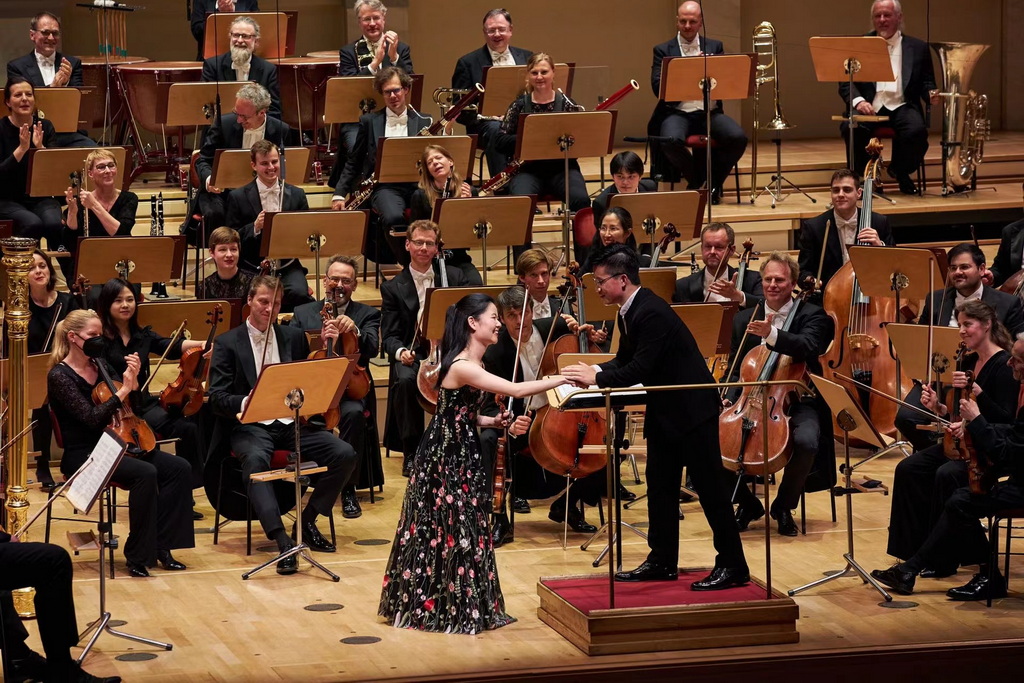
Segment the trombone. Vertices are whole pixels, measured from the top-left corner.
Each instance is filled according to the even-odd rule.
[[[754,52],[757,60],[753,109],[752,156],[750,203],[753,204],[758,195],[757,168],[758,130],[780,131],[792,128],[782,115],[779,93],[779,79],[777,69],[777,35],[771,22],[763,21],[755,28],[752,36]],[[759,95],[762,85],[772,83],[774,116],[771,121],[762,126],[759,119]]]

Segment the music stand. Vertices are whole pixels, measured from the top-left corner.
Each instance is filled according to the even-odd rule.
[[[696,59],[687,57],[663,58],[659,98],[665,102],[701,100],[704,108],[706,137],[708,141],[705,156],[707,193],[711,194],[711,160],[712,156],[711,133],[711,96],[713,91],[716,100],[746,100],[754,93],[756,54],[737,54],[733,55],[706,55]],[[706,203],[708,223],[712,222],[712,201]]]
[[[672,224],[678,228],[680,235],[673,241],[678,242],[692,224],[692,234],[687,238],[699,238],[703,223],[702,218],[707,198],[705,194],[695,190],[648,193],[616,194],[611,197],[608,207],[621,207],[630,213],[635,225],[639,225],[649,237],[652,251],[661,238],[659,231],[663,225]]]
[[[481,85],[486,89],[478,102],[479,116],[499,119],[503,119],[510,104],[524,92],[527,75],[526,65],[510,65],[506,66],[484,66]],[[575,67],[574,62],[556,64],[554,69],[555,77],[553,87],[571,96]]]
[[[169,236],[95,237],[80,237],[75,257],[74,270],[75,278],[84,276],[89,282],[100,284],[116,276],[130,282],[129,275],[136,273],[136,282],[163,282],[181,278],[185,245],[185,235]]]
[[[260,25],[260,38],[254,54],[268,60],[286,57],[295,53],[295,45],[298,11],[291,10],[279,12],[216,12],[207,15],[205,26],[203,59],[217,56],[227,50],[231,43],[227,37],[231,24],[238,18],[247,16],[255,20]]]
[[[650,289],[661,298],[671,304],[675,289],[676,269],[672,267],[646,268],[640,270],[641,286]],[[593,273],[587,273],[582,276],[584,291],[584,307],[589,320],[615,320],[620,306],[613,304],[605,304],[597,294]]]
[[[231,301],[237,302],[237,299],[231,300],[197,299],[195,300],[168,302],[144,302],[137,305],[138,319],[139,327],[152,327],[154,331],[169,338],[183,320],[193,321],[185,328],[192,333],[194,338],[200,338],[208,333],[204,324],[216,303],[223,307],[225,323],[218,326],[216,337],[220,336],[239,324],[240,305],[232,305]]]
[[[738,309],[736,302],[724,302],[722,303],[707,303],[675,304],[671,307],[693,335],[702,356],[706,358],[723,353],[728,353],[731,342],[732,321]]]
[[[853,99],[854,75],[862,82],[893,82],[895,78],[885,40],[879,36],[843,36],[831,37],[811,36],[808,41],[817,80],[821,82],[847,82],[849,88],[846,121],[848,125],[848,158],[852,166],[854,157],[854,129],[858,122],[854,114]],[[863,174],[863,169],[852,169],[855,173]]]
[[[419,181],[418,165],[422,157],[424,148],[428,145],[443,142],[445,148],[451,153],[456,168],[466,177],[470,177],[476,149],[477,136],[415,136],[382,138],[378,140],[376,164],[374,173],[379,183],[415,183]]]
[[[65,87],[61,88],[46,87],[38,89],[35,94],[36,106],[40,119],[45,113],[45,118],[53,124],[56,133],[68,133],[77,131],[80,123],[85,123],[79,120],[81,101],[84,90],[91,92],[92,88]],[[6,104],[0,101],[0,118],[9,115],[10,111]]]
[[[85,157],[98,148],[55,148],[53,149],[30,149],[26,193],[32,197],[63,197],[65,192],[70,185],[70,174],[83,171]],[[127,147],[107,147],[102,149],[109,151],[114,157],[118,167],[122,172],[122,190],[127,189],[130,183],[130,168],[126,167]]]
[[[566,254],[570,253],[570,234],[569,159],[606,156],[612,152],[613,140],[617,111],[609,111],[551,113],[542,115],[528,115],[519,117],[514,159],[522,161],[563,159],[564,199],[565,210],[562,217],[563,247]]]
[[[368,114],[384,106],[384,96],[373,89],[373,76],[336,76],[327,80],[327,86],[324,92],[324,124],[329,126],[336,123],[356,123],[363,114]],[[418,109],[423,98],[423,74],[408,74],[412,79],[412,88],[409,92],[409,103],[414,109]]]
[[[440,199],[434,204],[432,220],[443,228],[445,248],[468,248],[479,244],[482,250],[483,284],[488,285],[488,244],[499,247],[517,246],[532,241],[532,227],[536,205],[536,195],[524,196],[508,196]]]
[[[295,462],[282,477],[277,473],[260,473],[274,479],[290,478],[294,481],[297,512],[301,508],[302,494],[302,472],[311,473],[317,467],[303,468],[301,446],[301,417],[323,414],[339,399],[346,387],[355,365],[345,356],[322,359],[302,360],[264,366],[258,377],[245,410],[239,417],[240,424],[248,424],[268,420],[292,418],[295,431]],[[296,545],[242,575],[244,581],[267,567],[289,557],[299,556],[337,582],[341,578],[312,558],[302,538],[302,524],[296,522]]]
[[[213,160],[210,184],[217,188],[226,189],[240,188],[253,181],[256,175],[252,167],[252,160],[251,151],[247,149],[217,149]],[[297,160],[294,166],[303,170],[298,177],[293,176],[297,182],[292,184],[303,184],[308,177],[310,150],[304,146],[281,150],[282,160],[287,154],[289,161]],[[281,170],[281,179],[287,182],[287,167],[282,163]],[[294,165],[289,162],[288,166]]]
[[[184,140],[184,129],[190,127],[195,127],[193,148],[198,149],[200,145],[199,135],[200,129],[213,123],[222,98],[233,103],[239,89],[244,86],[246,82],[183,82],[170,84],[166,91],[167,103],[166,108],[157,108],[157,123],[179,128],[181,139]]]
[[[320,300],[320,265],[321,249],[329,245],[330,252],[345,254],[363,254],[365,249],[368,214],[362,211],[333,211],[327,210],[268,213],[262,234],[260,253],[262,259],[270,257],[279,259],[307,257],[312,251],[315,261],[316,299]]]

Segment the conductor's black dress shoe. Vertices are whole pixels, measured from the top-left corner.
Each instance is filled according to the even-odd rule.
[[[647,560],[634,570],[626,572],[619,572],[615,574],[615,580],[622,582],[665,581],[675,581],[678,577],[678,569],[675,567],[669,567]]]
[[[694,582],[691,586],[691,590],[696,591],[706,591],[723,590],[733,587],[745,585],[749,582],[749,570],[745,567],[739,568],[719,567],[715,567],[711,573],[705,578],[699,581]]]

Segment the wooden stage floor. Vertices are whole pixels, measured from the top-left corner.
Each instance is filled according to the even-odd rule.
[[[768,661],[782,662],[783,671],[792,671],[790,659],[831,667],[832,657],[881,656],[910,651],[942,672],[943,651],[979,641],[1000,647],[1020,646],[1024,639],[1024,596],[1015,592],[988,609],[982,604],[949,602],[943,592],[971,578],[965,569],[949,580],[920,580],[912,609],[880,608],[881,596],[855,578],[842,578],[799,596],[799,644],[589,658],[538,620],[537,577],[600,572],[590,566],[602,543],[583,553],[578,546],[586,537],[571,533],[568,550],[561,550],[561,528],[546,519],[547,504],[537,502],[531,514],[518,516],[515,542],[497,551],[502,587],[515,624],[476,636],[428,634],[391,628],[376,617],[381,581],[404,489],[399,458],[385,459],[386,486],[374,506],[361,491],[363,517],[346,521],[336,508],[339,553],[315,556],[343,578],[336,584],[304,565],[298,575],[281,577],[271,569],[244,582],[239,575],[273,555],[258,551],[246,558],[244,523],[231,523],[215,547],[209,534],[197,534],[197,548],[174,552],[190,569],[184,572],[155,571],[151,579],[131,579],[124,571],[123,555],[117,551],[118,579],[107,583],[108,608],[127,632],[174,643],[173,651],[165,652],[107,635],[101,636],[85,667],[94,674],[119,675],[128,681],[517,680],[578,680],[586,670],[644,671],[650,680],[679,680],[679,668],[691,667],[706,680],[734,680],[739,666],[764,671]],[[780,591],[810,582],[827,570],[841,568],[846,547],[845,502],[838,500],[839,523],[831,524],[826,493],[808,496],[808,533],[795,539],[772,535],[773,583]],[[857,558],[868,569],[889,566],[884,550],[890,498],[871,493],[854,498]],[[714,556],[709,530],[696,502],[685,505],[680,560],[682,566],[711,566]],[[95,551],[75,558],[75,603],[81,629],[96,615],[99,586]],[[742,536],[752,573],[765,577],[763,519]],[[886,456],[865,466],[860,473],[891,485],[896,456]],[[642,540],[627,535],[624,541],[624,565],[634,567],[647,553]],[[883,670],[859,669],[828,676],[832,680],[871,678],[889,681]],[[66,530],[86,530],[87,523],[55,523],[54,541],[64,544]],[[198,509],[207,514],[196,529],[210,526],[213,514],[207,499],[197,490]],[[1012,571],[1011,590],[1024,586],[1024,563],[1018,561]],[[118,661],[121,654],[155,653],[151,661]],[[625,514],[626,521],[646,522],[643,504]],[[127,514],[122,511],[115,532],[125,538]],[[332,603],[340,606],[325,612],[307,608]],[[32,491],[33,512],[43,494]],[[32,625],[30,644],[41,651]],[[596,522],[597,512],[588,508],[588,519]],[[40,540],[43,526],[29,535]],[[983,660],[972,670],[983,671]]]

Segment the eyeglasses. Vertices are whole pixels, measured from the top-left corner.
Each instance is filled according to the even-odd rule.
[[[357,281],[355,279],[336,277],[327,276],[326,278],[328,282],[337,285],[341,285],[347,287],[354,285]]]
[[[96,164],[93,168],[97,171],[102,171],[110,169],[116,169],[117,167],[116,163],[111,162],[104,164]]]
[[[403,88],[397,88],[387,89],[383,90],[383,94],[389,96],[397,96],[404,92],[406,88],[402,87]]]
[[[230,38],[234,40],[246,40],[246,41],[254,39],[256,37],[255,34],[250,34],[231,32],[233,33],[229,33]]]
[[[604,278],[599,278],[595,277],[594,280],[596,287],[602,287],[608,281],[620,276],[624,275],[624,273],[620,273],[616,274],[610,275]]]
[[[425,240],[410,240],[410,243],[414,246],[418,248],[432,248],[436,247],[437,243],[435,241]]]
[[[236,110],[231,111],[236,117],[237,119],[242,120],[248,120],[256,118],[259,114],[259,112],[251,115],[241,113]]]
[[[493,28],[485,31],[486,35],[504,35],[510,32],[505,28]]]
[[[38,30],[37,33],[45,37],[59,38],[62,33],[58,30]]]

